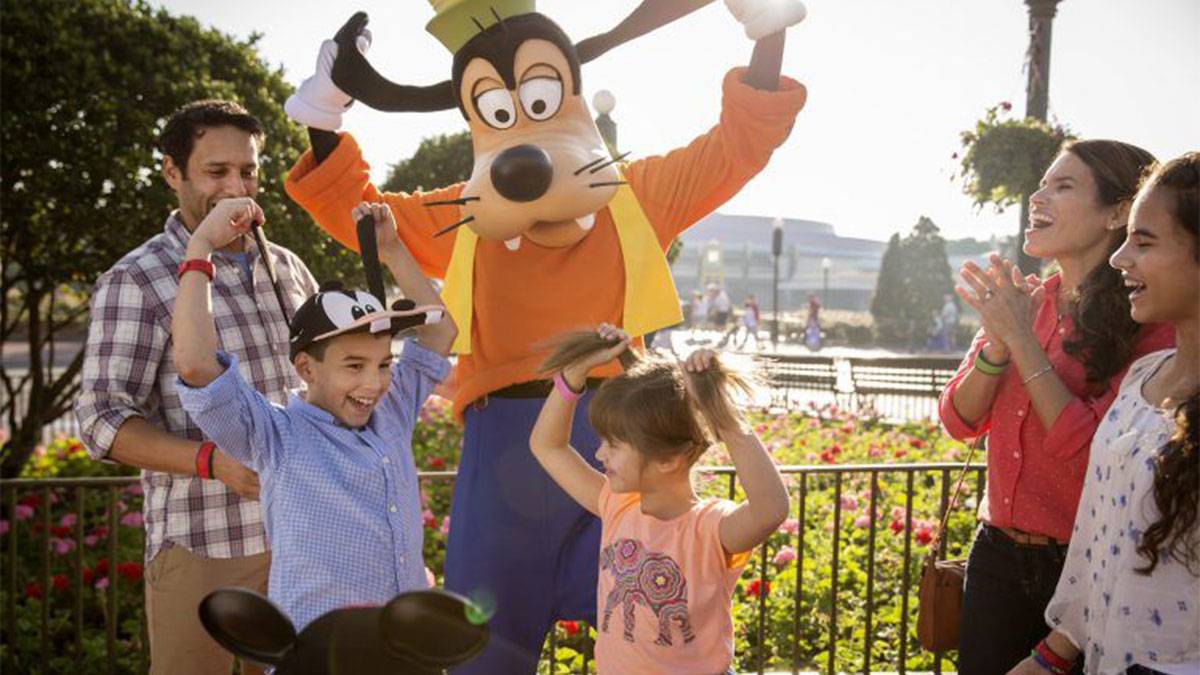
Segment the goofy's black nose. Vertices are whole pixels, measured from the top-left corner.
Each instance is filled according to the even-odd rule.
[[[506,199],[517,202],[528,202],[538,199],[548,190],[553,176],[553,168],[549,155],[536,145],[523,144],[509,148],[501,153],[492,164],[490,172],[491,180],[496,190]]]

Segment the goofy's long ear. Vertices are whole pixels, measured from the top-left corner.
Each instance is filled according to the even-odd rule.
[[[334,39],[338,46],[337,55],[331,71],[332,81],[346,94],[375,109],[387,112],[429,112],[457,108],[458,104],[450,80],[428,86],[410,86],[397,84],[387,79],[375,70],[356,46],[357,39],[367,25],[368,18],[365,12],[357,12],[338,32]]]
[[[659,28],[685,16],[713,2],[713,0],[642,0],[644,1],[619,24],[609,31],[583,40],[575,45],[580,64],[590,62],[611,49]]]

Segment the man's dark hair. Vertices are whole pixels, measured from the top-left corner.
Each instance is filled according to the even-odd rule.
[[[262,123],[239,104],[231,101],[211,99],[188,103],[173,113],[162,130],[158,143],[159,149],[165,156],[169,156],[186,179],[187,164],[193,151],[195,139],[204,133],[205,129],[223,126],[232,126],[251,134],[261,147],[264,135],[264,129]]]

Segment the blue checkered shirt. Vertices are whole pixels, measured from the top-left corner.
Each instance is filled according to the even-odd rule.
[[[203,388],[192,388],[180,381],[177,387],[182,405],[198,426],[225,452],[259,473],[264,522],[273,553],[268,586],[270,598],[280,605],[299,630],[329,610],[345,606],[383,604],[401,592],[427,587],[422,554],[423,526],[416,469],[410,442],[422,403],[451,370],[448,359],[409,340],[393,367],[391,385],[364,428],[346,428],[330,413],[291,395],[286,407],[271,403],[243,379],[236,358],[220,351],[217,356],[226,371]]]

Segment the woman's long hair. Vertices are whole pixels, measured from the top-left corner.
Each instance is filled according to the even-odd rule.
[[[1160,517],[1143,534],[1137,550],[1149,563],[1138,572],[1148,575],[1156,568],[1162,556],[1168,556],[1185,565],[1193,575],[1200,576],[1200,543],[1197,539],[1198,495],[1200,491],[1200,392],[1193,393],[1176,409],[1176,433],[1161,450],[1156,460],[1154,471],[1153,496]],[[1190,235],[1196,260],[1200,262],[1200,153],[1190,152],[1156,169],[1148,175],[1142,188],[1143,195],[1155,190],[1169,191],[1173,219]]]
[[[682,455],[690,467],[717,438],[718,430],[736,428],[740,420],[734,400],[739,394],[747,394],[751,391],[747,380],[726,367],[715,358],[709,368],[701,372],[686,372],[681,364],[658,357],[639,354],[630,349],[620,356],[625,373],[608,380],[600,387],[588,407],[589,420],[599,437],[628,443],[645,456],[655,459],[668,459]],[[540,368],[545,373],[556,372],[593,353],[611,348],[617,342],[600,337],[594,330],[569,332],[554,341],[551,354]]]
[[[1089,384],[1100,388],[1127,366],[1132,356],[1140,326],[1131,318],[1129,301],[1120,272],[1103,262],[1088,273],[1078,288],[1078,296],[1070,311],[1075,331],[1063,344],[1064,351],[1083,363]],[[1141,174],[1156,161],[1150,153],[1134,145],[1114,140],[1082,140],[1070,142],[1064,146],[1063,151],[1074,155],[1088,167],[1097,186],[1098,198],[1103,206],[1114,207],[1133,201]],[[1126,234],[1124,227],[1110,239],[1106,260],[1123,244]]]

